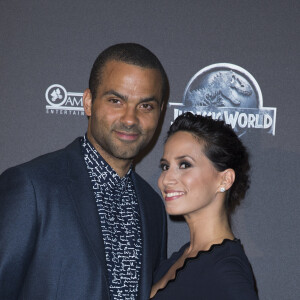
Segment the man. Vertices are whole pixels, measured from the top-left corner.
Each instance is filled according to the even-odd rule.
[[[84,92],[83,99],[84,109],[88,119],[88,128],[85,136],[76,140],[64,149],[45,155],[25,164],[9,169],[0,176],[0,299],[69,299],[148,299],[154,270],[166,254],[166,220],[162,200],[147,183],[135,173],[131,166],[134,158],[150,141],[155,131],[167,93],[168,86],[165,72],[156,56],[143,46],[136,44],[119,44],[110,47],[100,54],[93,65],[89,82],[89,88]]]

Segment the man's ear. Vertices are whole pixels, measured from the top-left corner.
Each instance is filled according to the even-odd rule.
[[[83,94],[83,105],[86,116],[90,117],[91,116],[92,104],[92,95],[90,89],[86,89]]]
[[[162,113],[165,105],[165,101],[163,99],[161,100],[162,102],[160,105],[160,112]]]
[[[223,171],[222,177],[222,181],[221,188],[222,188],[226,189],[224,191],[228,190],[233,184],[235,180],[235,171],[232,169],[225,169],[227,170]]]

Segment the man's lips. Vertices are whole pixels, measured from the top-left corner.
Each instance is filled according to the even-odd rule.
[[[116,135],[122,140],[130,141],[134,141],[138,139],[139,135],[138,133],[132,133],[119,131],[115,131]]]
[[[184,192],[180,191],[165,191],[164,195],[165,201],[171,201],[179,198],[184,195]]]

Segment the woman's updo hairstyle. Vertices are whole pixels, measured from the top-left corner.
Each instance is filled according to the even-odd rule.
[[[250,169],[247,150],[235,133],[232,128],[223,121],[219,120],[215,120],[210,117],[206,117],[199,115],[195,115],[189,112],[187,112],[177,117],[168,132],[166,141],[174,134],[179,131],[184,131],[190,133],[203,143],[204,147],[204,153],[218,171],[223,171],[230,168],[235,171],[235,181],[227,193],[227,196],[225,202],[225,207],[229,218],[244,197],[246,192],[249,187],[250,182],[248,173]]]

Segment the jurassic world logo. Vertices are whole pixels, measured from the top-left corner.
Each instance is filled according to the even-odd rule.
[[[188,111],[197,114],[223,120],[233,128],[237,133],[240,136],[249,131],[255,129],[260,129],[275,136],[276,108],[263,107],[263,97],[259,85],[251,74],[244,69],[236,65],[225,63],[220,63],[208,66],[196,73],[189,82],[185,90],[182,103],[169,103],[170,106],[174,107],[174,120],[181,114]]]
[[[57,84],[53,84],[47,88],[45,95],[46,100],[48,104],[46,107],[46,113],[49,114],[74,115],[84,115],[83,102],[82,98],[83,94],[81,93],[69,92],[61,85]]]

